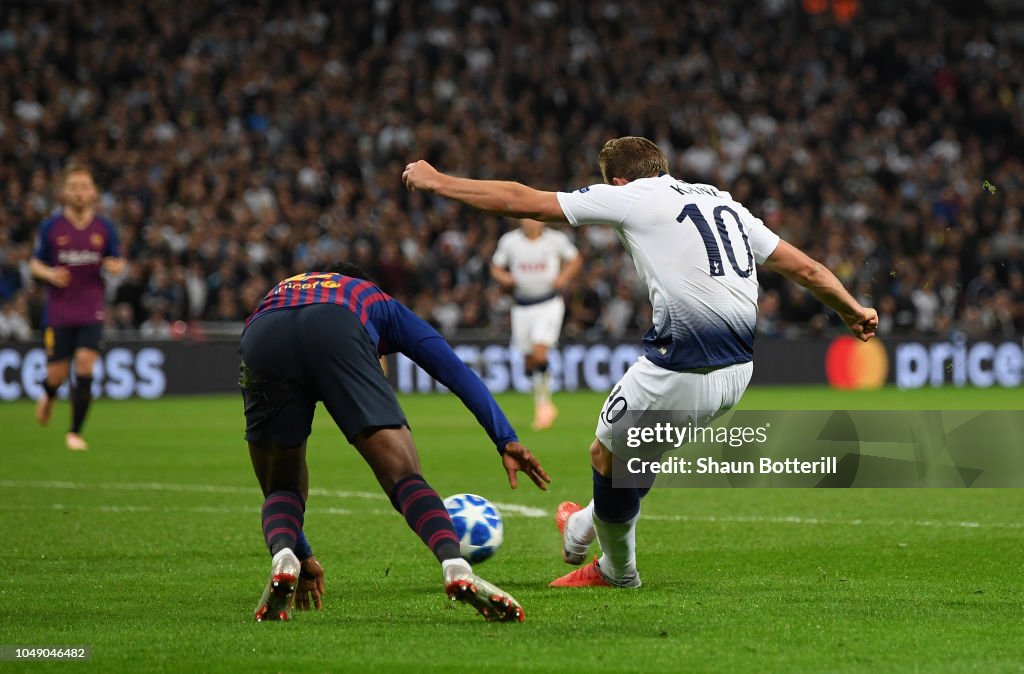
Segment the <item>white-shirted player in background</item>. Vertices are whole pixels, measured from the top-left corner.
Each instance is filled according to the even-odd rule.
[[[506,233],[499,240],[492,259],[491,274],[500,285],[512,291],[514,304],[511,310],[511,345],[524,356],[526,372],[531,376],[535,407],[533,429],[538,430],[550,427],[557,415],[557,409],[551,401],[548,350],[557,345],[566,309],[561,292],[580,270],[582,259],[568,236],[562,231],[547,229],[541,220],[520,219],[521,228]]]
[[[878,321],[876,310],[862,307],[827,268],[781,239],[728,194],[710,185],[687,183],[669,176],[666,157],[653,142],[636,136],[609,140],[599,154],[599,165],[605,182],[570,193],[541,192],[515,182],[470,180],[441,174],[423,160],[408,165],[402,177],[409,188],[430,191],[497,214],[579,224],[603,224],[615,227],[650,294],[654,324],[644,337],[645,353],[622,377],[599,416],[595,439],[590,450],[594,479],[593,500],[584,509],[572,503],[560,504],[557,522],[563,533],[563,559],[572,564],[582,563],[595,534],[603,553],[602,558],[551,583],[557,587],[600,586],[635,587],[641,585],[635,557],[635,529],[645,488],[612,488],[613,457],[628,461],[630,448],[614,445],[611,426],[623,405],[632,410],[687,410],[707,421],[737,404],[751,378],[758,287],[755,263],[780,273],[809,289],[818,299],[836,311],[856,337],[866,341],[874,336]]]

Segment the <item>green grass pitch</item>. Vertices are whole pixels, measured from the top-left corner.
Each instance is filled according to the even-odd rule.
[[[86,431],[92,450],[77,454],[62,449],[68,404],[59,404],[51,428],[36,428],[29,403],[0,404],[0,569],[0,645],[90,645],[89,663],[0,663],[0,671],[357,672],[664,672],[668,671],[889,672],[1020,672],[1024,666],[1024,492],[1017,490],[655,490],[647,500],[638,533],[643,589],[554,591],[545,584],[565,572],[552,515],[561,499],[586,500],[590,486],[587,452],[602,395],[558,395],[561,414],[555,428],[539,434],[529,431],[530,398],[504,395],[500,401],[555,480],[547,494],[525,485],[511,492],[496,454],[467,411],[451,396],[404,397],[427,477],[442,495],[471,490],[506,505],[506,545],[477,571],[511,591],[526,607],[525,624],[487,624],[468,608],[445,600],[436,563],[380,493],[369,471],[320,410],[310,444],[311,495],[306,520],[308,536],[327,570],[326,608],[281,624],[255,624],[250,617],[269,570],[257,513],[261,502],[241,436],[241,405],[235,396],[95,403]],[[1021,405],[1020,390],[944,390],[841,393],[820,389],[754,389],[744,399],[744,408],[1013,409]]]

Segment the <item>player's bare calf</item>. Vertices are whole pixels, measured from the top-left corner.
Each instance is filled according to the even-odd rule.
[[[37,401],[35,409],[35,415],[38,423],[42,426],[47,426],[52,415],[53,408],[55,402],[53,398],[44,392]]]

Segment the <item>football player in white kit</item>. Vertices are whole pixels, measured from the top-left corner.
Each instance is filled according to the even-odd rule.
[[[686,183],[669,175],[666,156],[652,141],[637,136],[609,140],[599,154],[599,164],[604,182],[569,193],[539,191],[516,182],[472,180],[441,174],[424,160],[408,164],[402,178],[409,188],[432,192],[493,213],[573,224],[602,224],[615,227],[649,292],[654,324],[644,337],[645,354],[622,376],[599,417],[590,455],[593,468],[593,499],[584,509],[568,501],[559,506],[556,520],[563,537],[563,560],[572,564],[581,564],[595,535],[603,552],[601,558],[550,583],[556,587],[606,586],[639,587],[635,550],[635,529],[645,488],[611,486],[613,460],[629,460],[631,449],[614,444],[611,426],[622,404],[630,410],[688,410],[708,421],[737,404],[751,378],[758,289],[756,264],[780,273],[810,290],[819,300],[837,312],[854,335],[865,342],[874,336],[878,322],[877,311],[861,306],[827,268],[780,238],[727,193],[711,185]]]
[[[582,259],[570,239],[564,232],[546,228],[542,221],[522,218],[520,228],[506,233],[499,240],[492,259],[491,274],[500,285],[512,291],[514,304],[511,310],[511,345],[524,356],[526,373],[531,376],[535,407],[533,429],[538,430],[550,427],[557,415],[557,409],[551,401],[547,351],[558,343],[565,312],[565,303],[560,293],[580,270]]]

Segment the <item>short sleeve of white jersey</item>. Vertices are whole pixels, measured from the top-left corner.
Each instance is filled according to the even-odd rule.
[[[745,221],[749,226],[748,238],[756,263],[761,265],[769,258],[779,244],[780,237],[769,229],[762,220],[752,215],[744,206],[741,211]]]
[[[636,201],[636,193],[627,186],[615,186],[603,184],[596,184],[570,193],[562,192],[555,193],[563,213],[571,225],[576,226],[583,224],[598,224],[620,226]]]
[[[509,260],[509,243],[508,236],[507,234],[500,237],[491,261],[495,266],[503,268],[508,268]]]

